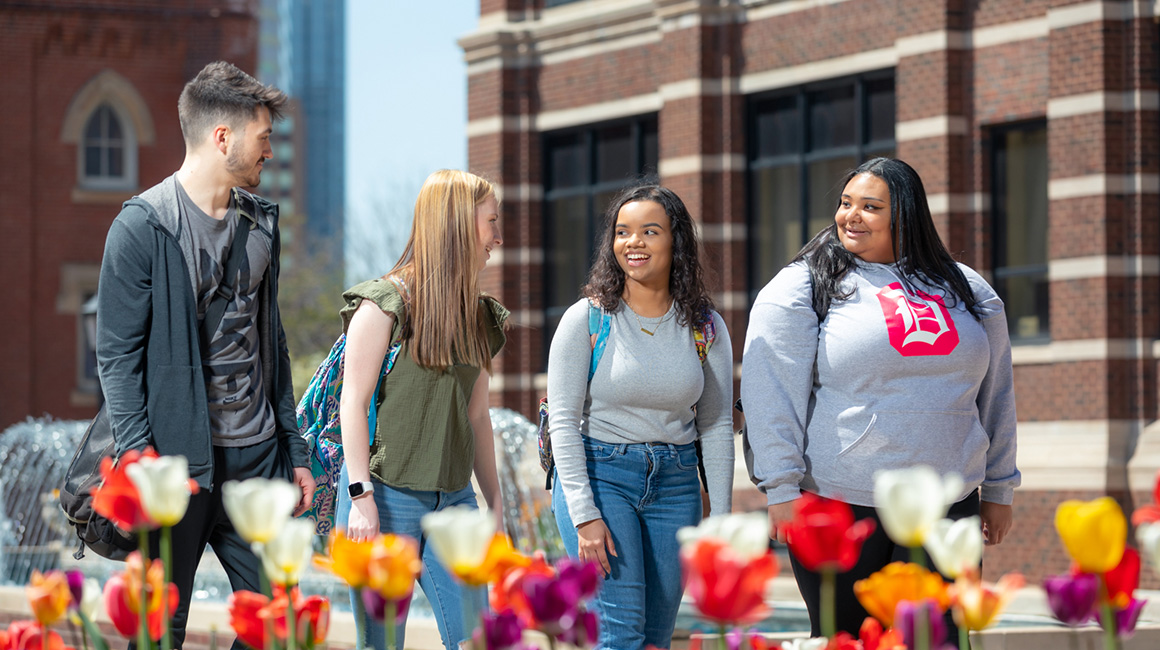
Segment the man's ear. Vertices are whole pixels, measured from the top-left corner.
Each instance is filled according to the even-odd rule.
[[[223,155],[227,152],[227,146],[233,134],[229,126],[224,124],[220,124],[215,126],[211,133],[213,144]]]

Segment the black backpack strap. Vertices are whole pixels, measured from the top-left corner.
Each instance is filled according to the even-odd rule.
[[[246,251],[246,244],[251,227],[250,218],[243,213],[241,203],[242,193],[235,189],[234,193],[238,224],[225,264],[221,281],[208,307],[200,328],[200,339],[203,358],[208,355],[213,334],[217,331],[228,305],[235,296],[236,278]],[[257,203],[251,198],[253,209],[257,209]]]

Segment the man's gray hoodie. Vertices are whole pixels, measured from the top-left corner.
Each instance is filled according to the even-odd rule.
[[[1016,466],[1016,419],[1010,345],[1002,300],[976,272],[959,264],[977,299],[982,320],[975,320],[963,305],[943,290],[912,282],[915,293],[907,291],[896,266],[861,262],[843,279],[843,288],[855,290],[849,300],[835,300],[821,324],[813,308],[809,269],[801,262],[786,267],[761,291],[752,310],[745,344],[741,391],[757,477],[770,505],[791,501],[803,490],[858,505],[874,506],[874,475],[876,471],[925,464],[944,474],[955,471],[964,478],[964,497],[981,485],[983,501],[1009,505],[1021,478]]]

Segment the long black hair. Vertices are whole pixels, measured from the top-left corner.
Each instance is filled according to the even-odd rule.
[[[981,316],[974,294],[967,280],[943,244],[934,225],[921,178],[913,168],[901,160],[879,157],[867,161],[847,173],[841,183],[843,189],[855,176],[868,173],[884,181],[890,193],[890,226],[894,258],[902,275],[901,281],[911,290],[910,280],[917,279],[933,287],[941,288],[952,307],[961,300],[970,314],[978,320]],[[836,223],[831,223],[802,248],[791,263],[805,260],[809,269],[813,291],[813,306],[820,319],[824,318],[832,301],[849,299],[853,291],[842,291],[841,284],[847,272],[858,263],[859,258],[844,248],[838,236]]]
[[[656,184],[644,184],[629,187],[619,193],[611,202],[606,212],[603,231],[599,237],[597,253],[582,293],[606,311],[613,312],[617,310],[625,287],[625,274],[615,256],[613,245],[619,212],[625,204],[637,201],[651,201],[661,206],[671,221],[672,253],[669,288],[677,310],[677,321],[681,326],[698,326],[707,319],[714,304],[705,286],[699,255],[699,246],[692,218],[682,200],[672,190]]]

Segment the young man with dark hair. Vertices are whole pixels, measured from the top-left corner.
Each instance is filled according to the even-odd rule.
[[[222,506],[221,487],[225,481],[259,477],[290,479],[302,490],[296,515],[309,507],[314,488],[305,441],[297,432],[289,359],[277,301],[279,239],[277,206],[241,188],[258,186],[264,161],[272,157],[269,136],[287,98],[282,91],[262,83],[227,62],[210,63],[184,88],[179,101],[179,115],[186,146],[185,160],[177,172],[126,203],[109,230],[100,274],[97,316],[97,360],[118,454],[152,445],[160,455],[184,455],[200,491],[192,497],[185,518],[173,529],[173,578],[181,597],[172,625],[177,648],[184,639],[194,576],[206,545],[212,546],[234,589],[260,590],[257,560],[231,524]],[[234,242],[245,242],[236,273],[223,277]],[[225,295],[219,327],[208,331],[219,318],[205,316],[219,291]],[[238,228],[249,229],[244,239],[234,239]]]

